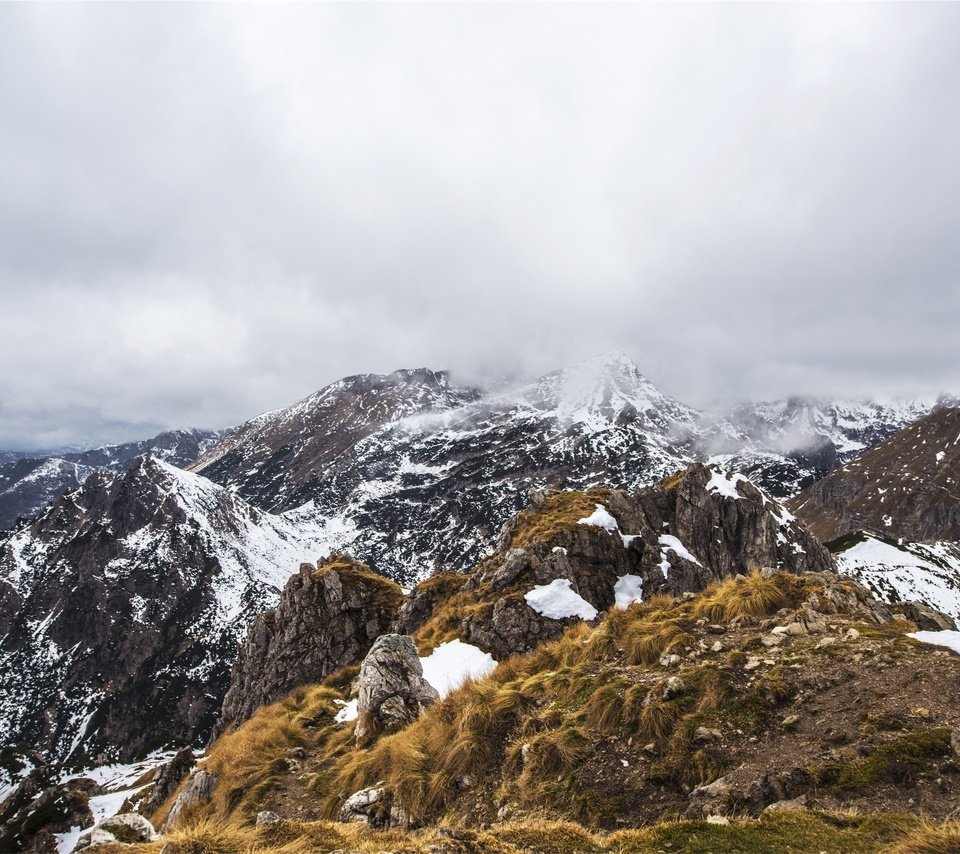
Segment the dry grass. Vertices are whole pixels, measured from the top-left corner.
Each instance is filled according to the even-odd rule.
[[[716,622],[727,622],[739,616],[761,617],[769,615],[788,605],[789,597],[785,589],[784,578],[779,575],[765,579],[760,572],[754,571],[747,576],[738,576],[710,586],[695,603],[694,612],[697,616]]]
[[[938,825],[930,822],[924,822],[905,838],[901,840],[890,849],[890,854],[958,854],[960,850],[960,822],[953,821]]]
[[[604,504],[611,491],[606,489],[592,489],[585,492],[567,491],[550,493],[546,498],[543,507],[538,510],[528,509],[521,512],[517,517],[510,543],[511,548],[523,548],[536,543],[548,543],[557,533],[578,523],[580,519],[590,516],[595,511],[595,504]]]

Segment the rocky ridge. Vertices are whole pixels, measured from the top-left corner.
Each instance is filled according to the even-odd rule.
[[[122,472],[136,457],[148,455],[182,468],[193,462],[211,446],[223,438],[229,430],[169,430],[149,439],[81,451],[61,452],[54,455],[20,454],[0,455],[0,532],[11,528],[18,518],[32,518],[64,492],[77,488],[91,475],[98,471]]]
[[[310,531],[255,509],[219,486],[147,456],[136,460],[123,475],[96,473],[82,487],[61,497],[35,520],[22,523],[0,541],[0,742],[33,746],[51,760],[90,760],[106,750],[127,759],[159,746],[194,743],[209,733],[226,688],[236,645],[255,616],[275,602],[289,570],[317,545]]]
[[[636,490],[694,462],[714,460],[726,470],[745,471],[772,496],[782,498],[849,457],[854,450],[899,428],[910,416],[927,411],[934,401],[882,407],[850,404],[819,408],[805,432],[796,424],[797,406],[757,405],[765,428],[757,428],[758,414],[743,407],[727,419],[703,413],[663,394],[624,355],[608,355],[550,374],[517,389],[492,393],[453,386],[447,376],[426,370],[347,378],[288,408],[254,418],[198,460],[194,469],[263,508],[324,525],[330,550],[350,552],[383,573],[407,584],[443,569],[464,570],[489,550],[501,525],[523,507],[531,488],[585,489],[605,483]]]

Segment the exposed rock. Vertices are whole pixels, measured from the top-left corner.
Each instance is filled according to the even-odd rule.
[[[68,831],[73,827],[85,827],[93,824],[94,819],[87,801],[92,790],[87,784],[93,781],[55,783],[56,775],[49,767],[32,771],[0,806],[0,851],[56,852],[54,834]]]
[[[216,776],[200,768],[193,773],[174,802],[161,828],[161,832],[166,832],[175,826],[181,815],[191,807],[197,804],[209,803],[212,799],[217,782]]]
[[[75,847],[75,851],[87,850],[103,844],[151,842],[157,838],[157,834],[149,821],[142,815],[135,813],[122,813],[117,815],[103,819],[80,837]]]
[[[183,748],[172,758],[158,769],[146,800],[140,805],[139,811],[146,815],[150,815],[158,809],[176,789],[184,778],[196,764],[196,759],[191,748]]]
[[[276,813],[271,811],[262,811],[257,814],[256,821],[256,826],[272,825],[280,823],[282,820],[280,816]]]
[[[389,634],[378,638],[363,661],[360,672],[360,687],[358,705],[358,718],[354,734],[360,742],[368,741],[379,733],[398,729],[416,720],[425,708],[439,699],[439,694],[423,677],[423,671],[413,639],[408,636]]]
[[[920,601],[911,601],[897,604],[896,608],[909,620],[915,624],[919,630],[931,631],[956,630],[958,626],[952,617]]]
[[[460,628],[461,637],[501,658],[531,648],[556,636],[580,618],[550,619],[530,608],[523,596],[533,588],[562,578],[570,582],[570,589],[601,613],[614,604],[614,589],[621,577],[636,576],[645,598],[657,592],[678,595],[702,590],[713,581],[764,566],[790,572],[833,571],[833,559],[822,545],[780,506],[740,476],[725,476],[717,468],[694,464],[678,474],[631,494],[616,490],[595,490],[582,498],[580,512],[571,514],[560,493],[549,491],[539,494],[538,500],[505,526],[499,551],[481,562],[460,590],[481,599],[481,607],[472,609]],[[589,516],[595,502],[616,522],[616,530],[577,522]],[[422,601],[409,607],[418,611],[417,626],[425,621]],[[535,537],[527,534],[530,529],[543,531]]]
[[[670,676],[666,681],[663,688],[662,695],[663,699],[667,701],[683,694],[686,690],[686,685],[680,677],[674,676]]]
[[[342,666],[360,662],[377,637],[389,631],[403,603],[403,593],[396,583],[375,574],[368,567],[342,555],[334,555],[318,568],[308,564],[301,565],[299,573],[287,582],[276,610],[267,611],[254,621],[236,660],[215,736],[230,724],[237,725],[251,716],[258,707],[280,699],[296,686],[319,681]]]
[[[724,776],[712,782],[693,789],[688,798],[688,806],[685,816],[692,819],[702,818],[708,815],[721,815],[727,811],[733,790],[728,778]]]
[[[789,800],[778,801],[771,804],[764,808],[763,813],[776,812],[785,812],[802,810],[807,808],[809,801],[806,793]]]

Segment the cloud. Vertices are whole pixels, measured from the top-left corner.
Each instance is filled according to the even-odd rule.
[[[957,28],[960,9],[950,5],[385,4],[12,6],[0,7],[0,288],[0,446],[101,441],[168,426],[230,424],[302,396],[344,374],[425,365],[450,368],[467,379],[532,375],[614,347],[626,351],[666,392],[700,406],[722,398],[820,394],[920,394],[960,388],[953,344],[960,306],[960,189]]]

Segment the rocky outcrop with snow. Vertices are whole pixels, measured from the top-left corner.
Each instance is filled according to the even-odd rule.
[[[210,731],[228,681],[235,648],[255,615],[274,603],[292,568],[321,547],[313,531],[256,509],[212,482],[151,458],[138,458],[123,475],[94,474],[82,487],[61,497],[34,521],[20,525],[0,542],[0,743],[31,745],[55,760],[95,757],[106,749],[126,758],[169,743],[195,743]]]
[[[417,718],[425,708],[440,699],[437,689],[424,679],[423,667],[412,637],[395,634],[385,634],[378,638],[364,658],[359,675],[358,718],[354,733],[359,743],[368,742],[378,734],[402,728]]]
[[[278,606],[258,616],[249,629],[235,662],[216,732],[220,732],[230,725],[239,725],[261,706],[280,699],[296,686],[320,681],[341,667],[359,662],[377,638],[390,630],[403,601],[403,595],[398,585],[373,573],[366,567],[344,556],[336,555],[317,566],[302,564],[299,573],[290,578],[283,589]]]

